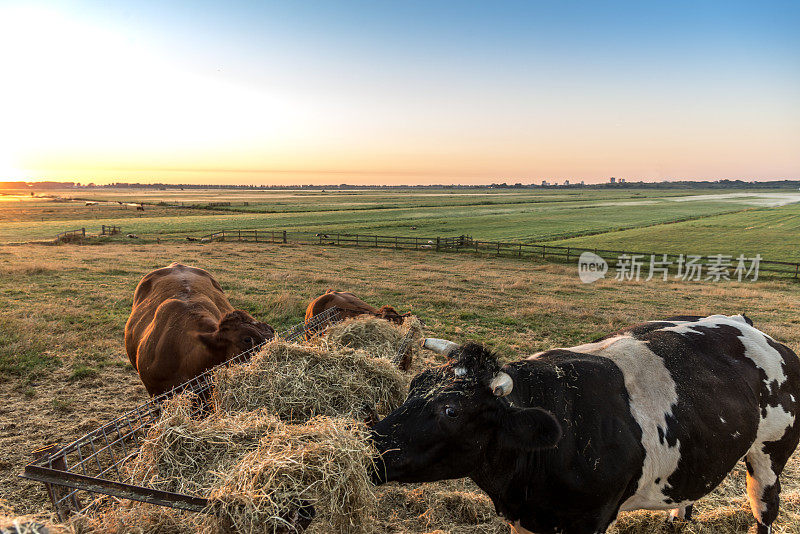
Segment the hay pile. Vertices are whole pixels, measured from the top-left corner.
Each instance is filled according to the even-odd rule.
[[[307,532],[360,534],[374,531],[377,498],[370,477],[375,451],[366,438],[366,427],[361,420],[370,407],[385,414],[401,404],[405,398],[410,377],[387,359],[372,357],[367,350],[318,345],[310,346],[273,341],[245,364],[216,371],[210,410],[203,419],[196,416],[197,398],[185,393],[164,403],[159,420],[151,428],[136,461],[129,466],[134,479],[158,489],[206,497],[210,503],[210,514],[193,514],[137,503],[108,509],[104,514],[74,521],[76,532],[206,532],[273,533],[294,532],[312,506],[316,516]]]
[[[207,497],[210,503],[210,514],[197,514],[140,503],[130,503],[109,507],[101,514],[74,519],[71,524],[74,531],[87,534],[109,533],[292,533],[312,505],[316,516],[306,531],[311,534],[417,533],[434,531],[445,533],[506,533],[508,528],[496,515],[491,501],[469,482],[447,482],[418,486],[372,486],[370,476],[375,451],[366,439],[366,426],[360,422],[368,405],[385,415],[404,401],[411,375],[398,370],[392,361],[406,336],[415,341],[409,345],[416,361],[420,363],[422,327],[414,318],[399,326],[369,317],[338,324],[312,346],[273,341],[245,364],[216,371],[209,413],[203,418],[196,418],[197,398],[185,393],[163,404],[161,416],[148,433],[137,459],[128,466],[134,479],[158,489]]]
[[[421,347],[424,336],[422,325],[418,318],[412,316],[405,319],[402,325],[397,325],[385,320],[367,316],[363,316],[355,318],[348,319],[329,328],[324,336],[317,337],[315,341],[330,350],[341,350],[346,348],[366,351],[370,356],[388,360],[397,364],[400,357],[405,356],[410,358],[412,365],[410,371],[415,372],[421,363]],[[404,355],[399,355],[400,348],[404,345],[408,352],[404,351]]]
[[[218,410],[202,420],[192,419],[192,398],[182,395],[166,403],[162,416],[151,431],[142,448],[139,461],[133,469],[150,485],[159,489],[209,497],[212,514],[202,520],[208,530],[224,532],[279,532],[293,525],[296,513],[304,507],[313,506],[319,522],[330,532],[367,532],[368,518],[374,515],[375,498],[369,476],[374,451],[365,438],[366,426],[348,418],[316,417],[301,425],[286,424],[264,410],[230,415]]]
[[[64,527],[54,524],[51,518],[28,515],[18,515],[7,501],[0,499],[0,534],[62,534],[68,531]]]
[[[491,500],[472,483],[466,480],[461,480],[417,485],[401,485],[391,484],[377,489],[379,514],[377,519],[379,532],[395,534],[414,534],[432,532],[443,534],[509,534],[509,525],[497,515]]]
[[[221,477],[221,484],[210,496],[216,513],[238,532],[263,531],[265,523],[280,526],[280,521],[291,517],[304,507],[313,506],[316,511],[315,525],[320,532],[360,533],[372,531],[370,517],[374,516],[376,502],[370,477],[372,462],[375,452],[366,439],[366,427],[347,419],[322,417],[313,419],[304,425],[284,425],[276,432],[261,439],[257,448],[246,455],[236,466]]]
[[[372,357],[365,350],[342,349],[326,350],[322,347],[312,347],[276,341],[269,344],[247,364],[221,369],[214,374],[216,386],[213,398],[216,409],[227,413],[242,412],[264,409],[287,422],[303,422],[315,416],[350,417],[361,419],[365,414],[365,408],[374,408],[381,414],[389,413],[403,402],[407,393],[409,377],[400,371],[388,360]]]
[[[134,480],[141,480],[158,489],[193,495],[206,495],[216,484],[220,474],[231,470],[245,454],[256,448],[261,437],[276,431],[283,425],[277,418],[263,411],[231,416],[216,411],[204,419],[192,418],[194,399],[189,394],[183,394],[164,403],[160,417],[149,431],[146,439],[142,444],[137,461],[130,467]]]

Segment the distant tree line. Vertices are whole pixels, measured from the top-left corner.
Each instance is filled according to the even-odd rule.
[[[338,190],[435,189],[468,189],[472,190],[489,189],[684,189],[688,188],[705,189],[731,189],[760,188],[773,189],[800,188],[800,180],[750,181],[725,179],[714,181],[662,181],[658,182],[630,181],[610,183],[589,184],[571,183],[567,185],[557,184],[524,184],[519,182],[511,184],[505,182],[476,185],[454,185],[444,184],[422,185],[360,185],[348,184],[310,185],[306,184],[294,185],[250,185],[133,183],[121,182],[104,185],[87,184],[83,185],[75,182],[0,182],[0,189],[47,190],[70,188],[77,189],[129,189],[186,190],[209,189],[232,190]]]

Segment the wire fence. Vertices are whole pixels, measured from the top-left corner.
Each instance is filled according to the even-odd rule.
[[[205,511],[208,503],[204,497],[163,491],[147,486],[143,472],[135,470],[132,461],[138,454],[139,448],[149,429],[160,415],[162,402],[179,393],[191,392],[200,399],[209,398],[213,388],[213,377],[216,370],[222,367],[246,362],[264,346],[265,342],[155,397],[65,446],[53,445],[35,451],[33,461],[26,466],[22,477],[44,483],[57,517],[63,522],[70,514],[85,512],[99,503],[98,497],[110,496],[198,512]],[[284,331],[276,337],[289,341],[297,340],[310,331],[319,332],[341,319],[340,309],[331,307],[307,322],[300,323]]]
[[[668,273],[681,273],[690,261],[696,272],[720,267],[726,261],[730,261],[730,270],[735,270],[740,259],[746,260],[748,269],[755,258],[742,258],[717,254],[702,256],[690,252],[680,253],[648,252],[514,242],[480,240],[464,235],[454,237],[392,236],[330,232],[301,232],[286,230],[224,230],[204,236],[201,241],[209,242],[232,241],[258,242],[282,244],[290,243],[361,247],[424,250],[439,252],[470,252],[486,255],[524,258],[566,263],[577,262],[582,253],[591,252],[609,263],[623,259],[639,264],[646,272],[650,267],[651,260],[666,268]],[[795,279],[800,279],[800,262],[760,259],[757,261],[759,275]]]

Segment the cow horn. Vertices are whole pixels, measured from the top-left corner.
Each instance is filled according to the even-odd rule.
[[[513,379],[507,373],[500,371],[492,380],[489,386],[495,396],[502,397],[506,396],[511,393],[513,386]]]
[[[427,349],[438,353],[447,355],[454,349],[458,348],[458,345],[455,343],[447,340],[435,338],[425,338],[423,345],[423,347]]]

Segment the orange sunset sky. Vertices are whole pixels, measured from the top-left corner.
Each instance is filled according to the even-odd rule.
[[[612,175],[634,179],[800,179],[800,25],[800,9],[795,2],[432,2],[313,2],[253,3],[71,2],[0,3],[0,180],[64,180],[101,183],[120,181],[183,183],[281,184],[320,183],[383,184],[525,182],[570,179],[598,182]]]

